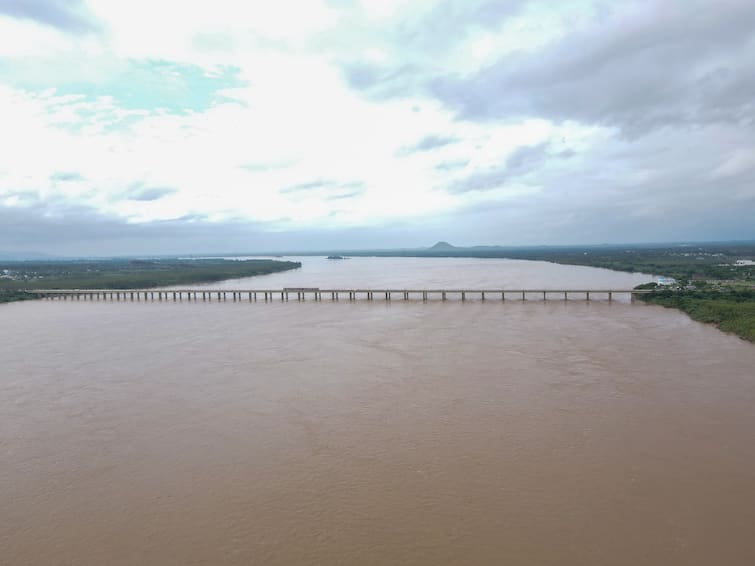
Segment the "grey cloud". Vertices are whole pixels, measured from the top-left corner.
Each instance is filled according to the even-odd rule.
[[[420,19],[401,22],[395,30],[396,39],[402,47],[430,55],[451,49],[454,41],[478,29],[494,30],[506,20],[518,14],[527,1],[523,0],[466,0],[462,2],[451,0],[442,0],[436,4],[430,12],[423,15]]]
[[[478,171],[460,179],[454,181],[448,185],[447,190],[452,193],[461,193],[473,191],[483,191],[495,189],[503,185],[510,177],[508,172],[504,167],[499,168],[492,168],[488,170]]]
[[[434,63],[454,48],[455,42],[480,29],[495,29],[507,19],[518,14],[527,0],[466,0],[462,2],[451,0],[441,0],[429,11],[386,28],[379,37],[369,39],[371,46],[384,44],[390,50],[400,52],[401,62],[394,65],[382,65],[362,60],[350,59],[342,61],[341,66],[344,77],[350,86],[372,97],[380,98],[400,96],[409,91],[422,90],[425,76]],[[372,31],[366,30],[366,36]]]
[[[513,173],[521,174],[527,172],[546,159],[549,146],[548,141],[530,146],[521,146],[515,149],[509,156],[506,161],[506,169]]]
[[[512,152],[501,166],[494,167],[480,171],[476,171],[449,184],[448,191],[452,193],[461,193],[473,191],[484,191],[499,188],[511,179],[529,173],[544,163],[548,157],[548,149],[551,144],[547,142],[530,146],[520,146]]]
[[[341,69],[348,84],[353,88],[367,93],[376,98],[385,98],[398,95],[407,90],[420,87],[418,80],[420,76],[413,65],[404,64],[397,68],[363,61],[350,61],[342,64]]]
[[[141,182],[131,183],[128,189],[119,196],[119,198],[126,200],[145,202],[155,201],[172,194],[176,193],[177,189],[170,187],[147,187]]]
[[[93,31],[98,28],[88,12],[82,0],[0,0],[0,14],[5,14],[14,18],[34,20],[40,23],[54,27],[66,32],[79,33]]]
[[[360,181],[341,183],[333,180],[323,179],[319,179],[283,188],[277,192],[284,194],[297,193],[315,191],[329,191],[345,189],[363,189],[364,183]],[[364,191],[360,190],[358,191],[352,191],[355,195]],[[325,198],[328,198],[326,194]]]
[[[336,194],[325,197],[325,200],[341,200],[355,197],[361,195],[365,191],[350,191],[352,192],[342,193]]]
[[[286,194],[291,193],[306,192],[319,189],[333,185],[334,181],[324,180],[315,180],[286,187],[279,190],[280,193]]]
[[[450,136],[428,135],[420,140],[415,144],[401,149],[398,153],[400,155],[407,155],[419,152],[427,151],[452,144],[458,141],[458,137]]]
[[[466,167],[469,163],[469,159],[465,159],[461,160],[448,161],[442,162],[435,165],[435,169],[439,171],[451,171],[459,169]]]
[[[89,207],[68,205],[64,203],[51,204],[41,201],[32,206],[16,207],[0,206],[0,241],[4,250],[77,256],[85,256],[250,253],[266,252],[372,248],[384,246],[397,247],[406,245],[407,241],[418,244],[425,241],[421,222],[394,222],[377,229],[359,228],[335,230],[280,230],[266,223],[243,221],[211,222],[201,215],[172,220],[141,223],[131,223],[117,217],[100,213]]]
[[[164,197],[177,192],[176,189],[168,188],[153,187],[143,189],[137,193],[128,196],[128,200],[140,201],[145,202],[158,200]]]
[[[603,18],[596,18],[592,25],[574,32],[535,51],[510,54],[471,77],[431,77],[427,83],[430,92],[457,111],[462,118],[477,120],[496,120],[515,117],[534,116],[618,126],[626,135],[635,136],[664,125],[699,124],[713,121],[754,122],[755,114],[755,5],[749,0],[730,0],[723,3],[694,0],[686,3],[664,2],[653,3],[637,2],[617,3]]]

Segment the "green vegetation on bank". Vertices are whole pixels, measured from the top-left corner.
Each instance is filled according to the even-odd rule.
[[[40,298],[38,296],[33,294],[15,290],[10,289],[6,289],[0,288],[0,303],[4,303],[25,300]]]
[[[267,260],[249,260],[239,261],[219,259],[186,260],[174,259],[143,260],[111,259],[113,260],[9,262],[0,263],[0,303],[36,297],[20,291],[27,289],[100,289],[151,288],[211,282],[273,273],[302,267],[299,262]]]
[[[701,322],[714,324],[724,331],[734,333],[747,340],[755,342],[755,289],[751,288],[727,286],[721,287],[706,283],[689,288],[688,287],[673,289],[658,288],[655,282],[638,286],[638,288],[648,288],[657,290],[653,294],[639,295],[640,299],[646,302],[672,308],[676,308],[686,313],[693,319]]]

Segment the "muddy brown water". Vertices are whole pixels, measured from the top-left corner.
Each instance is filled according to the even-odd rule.
[[[668,309],[620,301],[430,302],[135,303],[38,301],[0,306],[0,559],[1,565],[400,564],[627,565],[749,565],[755,563],[755,346]],[[354,284],[481,285],[630,286],[649,277],[531,262],[361,259],[333,263],[307,259],[299,272],[225,283],[227,287],[347,283],[350,269]]]

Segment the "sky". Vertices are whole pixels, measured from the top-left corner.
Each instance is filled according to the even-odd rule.
[[[429,246],[441,239],[457,245],[584,244],[755,239],[755,3],[751,0],[456,0],[215,0],[211,2],[148,0],[0,0],[0,252],[86,255],[204,253]]]

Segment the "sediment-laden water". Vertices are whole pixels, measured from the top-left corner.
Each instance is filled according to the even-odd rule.
[[[755,346],[695,322],[679,312],[636,303],[597,301],[380,302],[136,303],[37,301],[0,306],[0,563],[11,565],[385,564],[638,565],[749,565],[755,562]],[[356,259],[343,261],[305,260],[302,270],[221,284],[230,288],[345,285],[546,287],[628,287],[647,280],[647,276],[538,263],[494,260]]]

